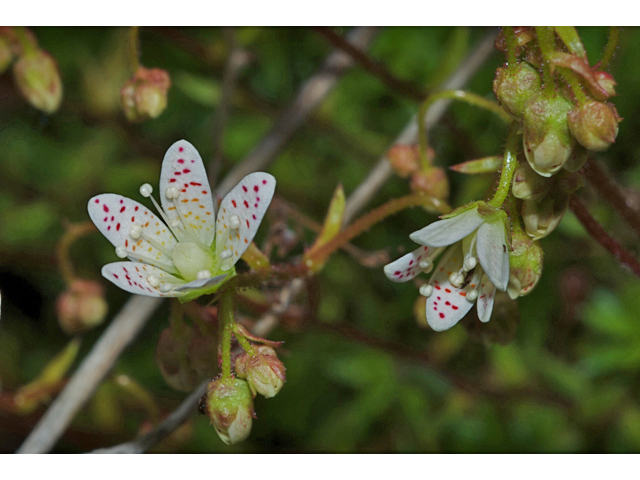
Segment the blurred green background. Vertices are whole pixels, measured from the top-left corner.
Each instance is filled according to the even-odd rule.
[[[640,282],[588,236],[570,212],[558,229],[542,242],[545,254],[543,278],[530,296],[497,304],[491,323],[481,324],[471,315],[446,333],[419,328],[412,312],[419,292],[410,284],[391,284],[378,266],[370,269],[342,251],[333,256],[300,303],[318,305],[313,319],[279,326],[268,338],[287,341],[279,353],[287,368],[287,383],[275,399],[256,398],[257,417],[249,440],[236,447],[225,447],[205,418],[194,412],[188,423],[158,449],[177,452],[623,452],[640,450]],[[60,111],[48,117],[28,105],[17,92],[10,70],[0,76],[0,287],[3,296],[0,326],[0,394],[7,398],[37,375],[71,339],[59,327],[54,303],[66,287],[57,267],[55,248],[67,222],[87,221],[86,200],[99,193],[114,192],[139,200],[138,187],[145,182],[157,185],[163,153],[175,141],[184,137],[196,146],[207,165],[214,149],[213,133],[228,46],[222,29],[140,29],[141,64],[168,70],[172,80],[167,110],[157,119],[134,125],[127,122],[119,106],[119,90],[130,75],[127,28],[35,28],[39,44],[58,60],[65,91]],[[348,197],[419,108],[417,103],[355,65],[267,169],[278,181],[276,194],[316,221],[321,223],[334,190],[341,182]],[[236,41],[251,54],[251,62],[240,71],[223,136],[219,179],[253,148],[332,49],[325,38],[309,28],[237,28]],[[75,453],[134,439],[156,408],[165,416],[187,395],[169,388],[153,360],[159,333],[169,324],[167,301],[116,363],[113,373],[127,375],[147,391],[157,407],[145,407],[109,377],[54,450]],[[448,76],[489,30],[464,28],[383,28],[368,51],[398,77],[432,89]],[[598,158],[628,191],[630,201],[640,206],[639,128],[640,30],[624,28],[611,70],[618,84],[614,102],[623,119],[616,144]],[[500,152],[506,127],[489,113],[456,103],[429,135],[441,166]],[[116,260],[112,246],[97,232],[75,242],[70,253],[77,276],[103,282],[110,311],[105,324],[84,335],[75,368],[129,295],[99,277],[102,265]],[[436,218],[416,207],[389,218],[355,239],[354,244],[368,252],[386,252],[392,260],[413,246],[407,235]],[[14,452],[46,409],[44,405],[24,416],[0,407],[0,452]],[[596,218],[636,255],[639,239],[587,185],[579,194]],[[314,234],[272,207],[257,236],[262,246],[272,223],[283,220],[299,240],[283,258],[273,253],[273,262],[292,262],[313,242]],[[496,181],[491,175],[468,177],[451,172],[452,206],[486,196]],[[468,89],[493,100],[492,75],[504,60],[496,51],[469,84]],[[608,39],[606,28],[579,28],[593,66]],[[409,193],[408,181],[395,176],[386,183],[369,208]]]

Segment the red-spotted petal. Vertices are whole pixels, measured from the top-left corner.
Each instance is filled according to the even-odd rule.
[[[124,290],[134,294],[156,297],[176,297],[184,294],[175,291],[161,292],[161,286],[166,284],[175,285],[183,285],[184,281],[170,275],[164,271],[155,267],[135,262],[116,262],[105,265],[102,269],[102,276]],[[150,284],[148,278],[152,274],[158,282],[158,286],[154,286]]]
[[[481,286],[479,290],[480,294],[477,300],[477,306],[478,316],[481,321],[486,323],[490,320],[495,298],[496,290],[495,286],[489,281],[485,281],[487,282]]]
[[[255,172],[244,177],[225,197],[222,201],[218,213],[216,223],[216,253],[223,258],[221,265],[222,271],[229,270],[242,255],[252,241],[272,198],[275,189],[276,181],[272,175],[262,172]]]
[[[386,265],[384,268],[385,275],[392,281],[397,282],[405,282],[412,279],[422,271],[418,264],[426,258],[430,248],[422,245],[421,247],[403,256],[391,263]]]
[[[215,213],[212,195],[205,169],[201,158],[195,147],[186,140],[181,140],[174,143],[167,151],[163,161],[160,182],[160,197],[162,206],[170,221],[178,217],[178,210],[186,229],[208,248],[212,245],[215,235],[214,223]],[[180,196],[174,200],[169,199],[166,194],[169,187],[177,187]]]
[[[227,279],[228,274],[223,274],[211,278],[205,279],[200,279],[194,280],[190,282],[175,288],[175,291],[180,292],[187,292],[195,290],[199,290],[207,287],[211,287],[222,282],[226,277]]]
[[[478,213],[478,208],[474,207],[473,209],[465,211],[454,217],[441,220],[434,222],[420,230],[412,233],[410,237],[414,242],[432,247],[441,247],[451,245],[469,235],[481,225],[484,221],[484,217]]]

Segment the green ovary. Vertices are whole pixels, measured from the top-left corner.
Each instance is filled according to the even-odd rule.
[[[174,247],[173,254],[173,261],[176,267],[185,280],[189,281],[196,280],[198,271],[207,270],[213,272],[215,264],[214,260],[211,254],[194,243],[187,242],[183,243],[179,243]]]

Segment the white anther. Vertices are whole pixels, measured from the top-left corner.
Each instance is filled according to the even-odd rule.
[[[431,296],[433,292],[433,288],[431,285],[425,284],[420,287],[419,292],[421,296],[427,297],[427,298]]]
[[[462,284],[464,280],[464,275],[463,275],[458,272],[453,272],[449,277],[449,282],[455,287],[460,287]]]
[[[419,262],[419,264],[420,268],[424,270],[428,269],[434,264],[428,260],[423,260]]]
[[[173,289],[173,284],[163,283],[160,286],[160,290],[162,293],[166,293]]]
[[[221,260],[225,260],[231,257],[232,256],[232,252],[229,250],[223,250],[225,251],[221,252],[220,257]]]
[[[151,274],[146,277],[147,281],[152,287],[156,288],[160,285],[160,281],[158,277],[155,275]]]
[[[211,272],[208,270],[200,270],[202,271],[197,272],[197,279],[201,280],[202,279],[207,279],[212,277]]]
[[[180,190],[175,186],[171,186],[166,189],[165,194],[168,199],[176,199],[178,198],[180,194]]]
[[[127,256],[127,252],[125,247],[123,246],[119,246],[115,248],[116,254],[119,258],[126,258]]]
[[[469,302],[473,302],[477,299],[478,295],[478,291],[474,289],[467,292],[466,298]]]
[[[144,198],[148,197],[152,194],[153,190],[152,186],[150,184],[146,183],[140,187],[140,193]]]
[[[231,215],[229,219],[229,223],[231,228],[234,229],[238,229],[240,225],[240,220],[238,216],[239,215]]]
[[[142,233],[142,226],[139,224],[133,224],[130,228],[129,235],[134,239],[139,239]]]
[[[177,217],[172,220],[171,219],[170,225],[172,228],[176,228],[180,226],[181,224],[181,222],[179,218]]]
[[[470,256],[464,259],[464,267],[465,271],[469,271],[475,268],[477,264],[477,261],[475,257]]]

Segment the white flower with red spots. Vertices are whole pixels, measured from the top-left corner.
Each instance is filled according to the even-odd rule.
[[[160,181],[161,208],[151,195],[152,187],[148,184],[141,185],[140,192],[144,197],[150,197],[161,219],[148,208],[138,202],[116,194],[103,194],[92,198],[88,204],[89,215],[96,226],[115,247],[117,256],[131,260],[106,264],[102,270],[103,276],[124,290],[137,294],[158,297],[177,297],[182,301],[187,301],[202,295],[214,293],[223,282],[235,274],[235,264],[251,242],[272,199],[276,182],[274,177],[264,172],[257,172],[246,176],[222,201],[216,218],[212,193],[201,158],[195,147],[185,140],[180,140],[169,148],[163,160]]]
[[[440,253],[444,252],[428,283],[421,286],[420,293],[426,297],[426,314],[428,324],[436,331],[448,330],[463,318],[477,300],[478,316],[482,322],[488,322],[492,311],[496,289],[506,291],[509,278],[509,258],[506,235],[506,215],[504,211],[491,208],[481,201],[445,219],[433,223],[411,234],[409,238],[423,246],[384,267],[385,275],[394,282],[406,282],[422,272],[428,273],[434,270],[434,260]]]

